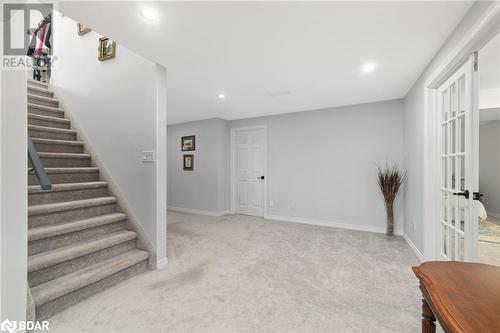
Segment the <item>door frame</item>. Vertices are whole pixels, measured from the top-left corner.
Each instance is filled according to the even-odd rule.
[[[267,201],[268,161],[267,153],[268,149],[267,132],[267,125],[257,125],[255,126],[239,127],[231,128],[230,131],[230,213],[235,214],[236,209],[236,205],[235,203],[237,191],[236,192],[235,155],[235,137],[236,132],[240,131],[257,130],[264,130],[264,178],[263,211],[263,219],[267,214]]]
[[[440,214],[439,207],[440,194],[438,190],[440,185],[439,153],[438,140],[438,120],[437,89],[462,65],[467,61],[472,54],[480,49],[500,31],[500,2],[493,2],[490,6],[465,35],[455,48],[450,51],[436,67],[424,85],[424,133],[423,142],[424,146],[423,195],[423,214],[424,218],[423,225],[423,254],[424,260],[437,260],[438,224]],[[477,87],[477,75],[473,75],[473,86]],[[476,99],[478,94],[474,93]]]

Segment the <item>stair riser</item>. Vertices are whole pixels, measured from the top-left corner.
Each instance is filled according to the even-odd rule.
[[[41,160],[42,164],[45,168],[56,167],[90,167],[91,165],[91,159],[89,158],[63,158],[41,157]],[[29,163],[30,168],[31,167],[31,163]]]
[[[47,174],[52,184],[72,183],[85,182],[91,182],[99,180],[99,173],[95,172],[91,172],[87,173],[83,173],[51,174]],[[28,177],[28,185],[35,185],[39,184],[37,179],[35,175],[31,174]]]
[[[80,200],[99,197],[103,197],[108,196],[108,187],[103,187],[101,188],[86,189],[65,191],[50,192],[34,193],[28,195],[28,204],[33,205],[71,201]]]
[[[114,213],[116,210],[116,204],[109,204],[105,205],[92,207],[81,208],[67,211],[48,214],[32,216],[31,215],[28,219],[29,228],[36,227],[44,225],[51,225],[65,222],[69,222],[88,218],[106,214]]]
[[[45,106],[53,107],[58,108],[59,106],[59,102],[57,101],[51,101],[43,100],[29,96],[28,99],[28,103],[30,103]]]
[[[39,83],[35,81],[28,81],[27,84],[28,87],[34,87],[44,89],[48,89],[47,85],[43,84],[44,83]]]
[[[83,300],[106,289],[143,272],[147,271],[147,260],[146,260],[139,263],[86,287],[79,289],[76,291],[45,304],[37,307],[36,312],[37,320],[44,320]]]
[[[64,122],[50,121],[40,119],[28,118],[28,124],[31,125],[35,125],[49,127],[57,128],[70,129],[72,125],[68,122]]]
[[[31,89],[30,85],[29,87],[28,85],[28,93],[30,94],[44,97],[53,98],[54,94],[52,91],[45,89],[42,91],[41,91],[37,89]],[[39,87],[35,87],[33,88],[37,88]]]
[[[34,129],[29,129],[29,133],[30,137],[35,138],[53,139],[75,141],[76,139],[76,133],[59,133],[46,131],[42,131]]]
[[[36,114],[46,116],[61,118],[64,118],[64,113],[62,112],[51,111],[43,109],[39,109],[35,107],[28,106],[28,113]]]
[[[29,285],[33,287],[39,284],[43,283],[84,268],[102,261],[119,255],[136,248],[136,240],[131,240],[90,254],[71,260],[36,271],[29,273],[28,276]]]
[[[84,152],[83,145],[74,145],[54,144],[38,143],[34,143],[36,148],[37,152],[51,152],[72,153],[82,153]]]
[[[38,253],[52,250],[56,248],[65,246],[99,237],[104,236],[109,233],[121,231],[126,229],[126,225],[123,220],[122,222],[114,223],[93,228],[83,230],[36,241],[29,242],[28,247],[28,255],[33,255]]]

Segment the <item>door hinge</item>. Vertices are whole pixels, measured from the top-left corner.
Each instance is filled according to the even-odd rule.
[[[477,72],[478,70],[478,52],[476,51],[473,53],[474,57],[474,72]]]

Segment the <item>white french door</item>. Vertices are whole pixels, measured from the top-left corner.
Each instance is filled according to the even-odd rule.
[[[233,198],[232,198],[234,213],[241,214],[259,216],[264,216],[265,190],[266,154],[266,129],[262,127],[257,128],[239,129],[233,129],[232,137],[233,155]]]
[[[446,260],[471,261],[475,259],[478,221],[475,199],[478,187],[474,164],[475,160],[474,113],[478,111],[475,105],[476,100],[473,87],[474,61],[472,57],[464,64],[445,82],[438,88],[437,92],[439,128],[439,147],[441,176],[440,189],[440,213],[438,233],[438,258]]]

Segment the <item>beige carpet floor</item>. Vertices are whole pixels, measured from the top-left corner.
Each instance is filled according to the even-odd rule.
[[[168,267],[163,270],[147,272],[124,282],[80,303],[50,319],[50,332],[114,332],[244,332],[255,333],[278,332],[420,332],[420,295],[417,281],[409,268],[418,262],[412,251],[401,237],[388,238],[384,235],[301,224],[272,221],[244,216],[208,217],[168,212]]]

